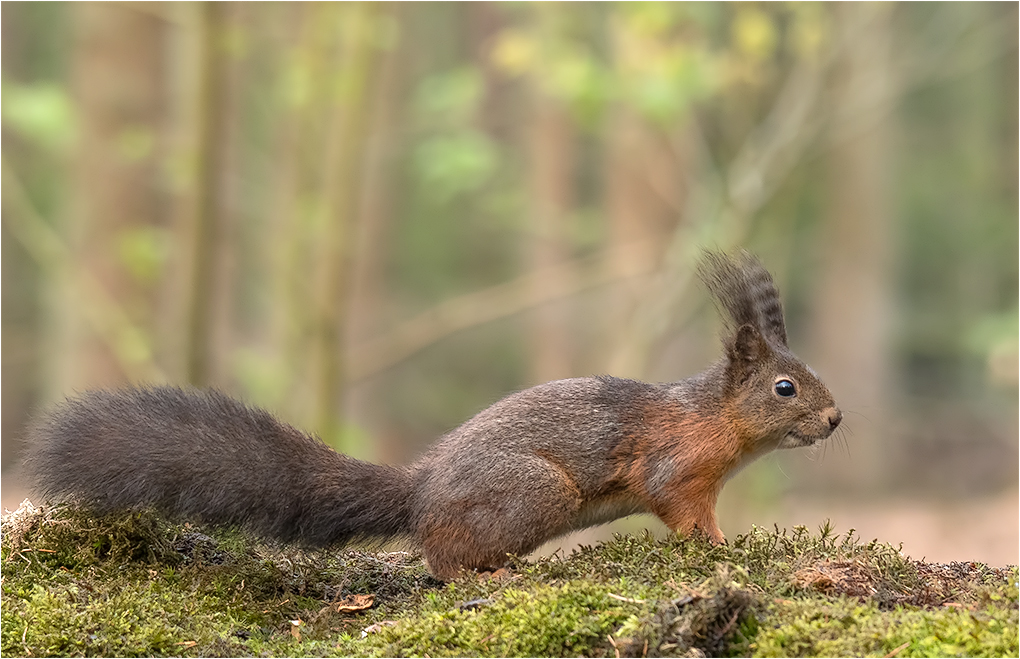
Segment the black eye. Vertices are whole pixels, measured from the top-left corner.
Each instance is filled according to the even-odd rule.
[[[781,397],[792,397],[796,395],[796,386],[789,379],[780,379],[774,384],[775,393]]]

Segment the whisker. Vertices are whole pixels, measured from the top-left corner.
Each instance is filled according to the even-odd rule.
[[[845,451],[845,454],[848,459],[852,458],[851,454],[849,441],[848,441],[846,432],[840,432],[837,439]]]
[[[847,416],[853,414],[858,416],[871,424],[871,419],[861,412],[854,410],[844,410],[844,416]]]
[[[792,480],[787,473],[783,470],[781,462],[772,455],[773,460],[781,474],[788,480]]]

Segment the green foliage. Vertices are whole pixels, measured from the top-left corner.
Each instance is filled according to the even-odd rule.
[[[313,553],[266,547],[230,530],[201,533],[189,525],[171,524],[146,512],[95,519],[83,510],[69,508],[41,511],[25,507],[3,519],[2,652],[7,656],[95,655],[128,656],[630,656],[648,655],[861,656],[897,652],[897,656],[1003,656],[1017,653],[1017,570],[995,570],[976,564],[930,565],[908,561],[889,545],[836,535],[826,526],[819,533],[754,530],[723,547],[713,546],[699,538],[626,536],[561,557],[514,562],[508,574],[466,575],[444,586],[427,575],[419,557],[404,553],[373,554],[350,550]],[[336,608],[354,594],[374,596],[372,608],[343,611]]]
[[[460,131],[454,134],[431,137],[419,145],[415,153],[414,163],[426,189],[440,202],[446,202],[458,195],[476,190],[491,176],[498,163],[498,155],[495,145],[483,134],[476,131]]]
[[[4,79],[2,87],[2,116],[4,125],[12,129],[28,141],[53,153],[64,153],[72,146],[75,136],[74,110],[65,88],[53,83],[43,82],[32,84],[20,84]]]
[[[154,151],[156,135],[153,130],[145,126],[135,125],[124,129],[115,137],[116,150],[119,156],[126,162],[130,163],[142,161],[150,157]]]
[[[460,195],[477,191],[491,176],[501,160],[497,145],[483,132],[473,128],[485,90],[483,79],[475,67],[461,67],[427,77],[417,86],[414,107],[418,122],[429,132],[415,148],[413,156],[414,169],[421,183],[423,193],[442,205]]]
[[[616,33],[618,52],[615,68],[614,88],[621,90],[620,96],[628,105],[632,105],[649,118],[663,125],[669,125],[685,115],[696,101],[703,99],[720,88],[719,53],[711,47],[701,29],[701,21],[689,15],[679,7],[656,3],[634,3],[624,7]]]
[[[170,252],[170,237],[165,230],[150,226],[138,226],[123,230],[117,238],[117,251],[121,262],[136,281],[143,284],[152,284],[158,281]]]
[[[459,128],[466,122],[473,121],[485,91],[483,78],[475,67],[461,67],[425,78],[418,86],[415,98],[415,109],[420,117],[420,121],[453,129]]]

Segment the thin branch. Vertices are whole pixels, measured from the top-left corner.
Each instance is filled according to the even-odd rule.
[[[350,380],[357,381],[391,367],[455,332],[522,312],[547,302],[563,299],[590,289],[649,274],[654,270],[655,245],[650,242],[640,242],[613,248],[595,257],[535,270],[512,281],[447,300],[405,322],[390,332],[354,347],[350,356]],[[585,271],[592,271],[587,275],[579,274]]]
[[[57,275],[74,290],[78,299],[78,306],[93,329],[115,356],[121,368],[135,381],[158,382],[168,380],[165,374],[153,361],[151,343],[144,331],[132,322],[129,316],[96,278],[88,271],[69,272],[72,256],[70,250],[34,207],[16,173],[4,157],[2,161],[2,175],[5,202],[10,204],[10,212],[3,214],[4,223],[13,236],[45,273]]]
[[[972,12],[968,12],[969,21],[961,21],[955,11],[958,7],[952,4],[947,4],[940,7],[919,40],[927,45],[914,44],[907,47],[908,54],[902,55],[896,67],[907,91],[930,83],[951,80],[973,72],[1002,57],[1013,47],[1012,36],[1016,34],[1016,26],[1014,22],[997,18],[976,25]],[[964,51],[966,41],[971,42],[970,58],[958,57]]]
[[[974,27],[970,41],[973,45],[967,51],[966,30],[973,22],[956,24],[951,39],[929,46],[919,46],[908,51],[913,54],[902,55],[889,66],[895,84],[890,86],[888,92],[861,96],[854,105],[842,108],[834,118],[831,135],[826,144],[818,146],[820,150],[857,137],[868,130],[886,114],[893,111],[897,103],[907,94],[930,84],[945,83],[973,73],[1005,55],[1014,46],[1009,39],[1016,27],[1006,21],[992,20]],[[951,17],[952,6],[947,6],[938,13]],[[970,53],[970,58],[960,56]],[[947,18],[946,23],[954,23]],[[934,39],[921,39],[930,42]]]

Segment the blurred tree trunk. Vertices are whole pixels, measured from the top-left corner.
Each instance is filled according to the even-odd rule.
[[[225,47],[233,10],[231,4],[208,2],[200,4],[201,58],[198,83],[197,152],[193,214],[189,221],[190,249],[186,258],[190,270],[186,292],[187,308],[185,362],[185,380],[194,385],[225,384],[224,354],[229,333],[234,257],[230,202],[231,169],[230,155],[236,138],[231,108],[233,93],[230,59]]]
[[[142,272],[129,268],[137,245],[148,240],[145,229],[162,223],[162,200],[157,184],[157,154],[163,118],[165,80],[164,47],[167,27],[161,19],[126,5],[99,3],[73,4],[74,32],[71,61],[71,89],[78,111],[79,144],[72,166],[68,235],[71,257],[58,305],[57,343],[46,351],[53,364],[58,390],[67,391],[99,386],[111,386],[151,377],[152,352],[153,290]],[[85,321],[90,307],[96,300],[84,298],[78,285],[83,278],[91,278],[147,335],[133,335],[133,340],[102,335]]]
[[[298,365],[304,362],[299,358],[309,308],[305,298],[307,260],[302,251],[305,228],[299,202],[302,197],[303,147],[308,131],[315,127],[311,101],[291,88],[290,93],[282,96],[278,119],[274,125],[271,171],[271,209],[266,240],[262,243],[261,257],[269,271],[267,278],[269,285],[266,305],[269,315],[264,349],[265,371],[273,373],[269,390],[262,393],[268,402],[291,411],[298,423],[311,426],[312,421],[309,406],[299,403],[310,398],[306,379],[300,376]],[[311,31],[314,19],[310,5],[304,3],[286,3],[277,7],[281,32],[279,36],[280,66],[275,78],[280,87],[287,89],[285,83],[298,77],[299,70],[308,66],[312,56]]]
[[[398,110],[400,106],[402,52],[398,43],[390,44],[379,60],[374,90],[365,99],[371,111],[366,123],[366,137],[363,144],[364,164],[360,182],[361,188],[358,198],[358,220],[354,237],[355,248],[352,255],[351,272],[349,337],[351,345],[355,345],[370,336],[377,328],[386,293],[384,284],[388,237],[394,202],[387,192],[391,187],[398,134],[400,130]],[[401,4],[394,3],[380,19],[392,21],[392,29],[400,33],[403,12]]]
[[[555,82],[534,72],[524,79],[523,91],[528,104],[524,132],[527,167],[527,190],[530,203],[526,245],[528,266],[533,271],[544,271],[550,273],[542,280],[536,280],[534,285],[549,289],[560,289],[572,272],[565,267],[571,262],[570,223],[575,200],[575,136],[571,118],[564,100],[555,96],[550,88]],[[569,377],[573,373],[574,343],[571,339],[569,300],[557,300],[540,305],[529,314],[529,382],[538,383]],[[575,9],[556,4],[537,4],[532,12],[537,34],[548,47],[564,38],[563,31],[576,17]]]
[[[399,36],[396,42],[390,44],[379,60],[375,88],[370,96],[371,117],[367,121],[367,134],[364,146],[364,163],[354,239],[349,307],[349,319],[344,350],[347,354],[379,331],[387,307],[386,266],[390,251],[393,211],[393,196],[389,193],[394,189],[396,159],[401,127],[399,111],[402,107],[402,73],[407,63]],[[382,384],[377,377],[350,384],[346,411],[350,422],[373,436],[371,447],[349,447],[360,456],[390,462],[404,459],[398,448],[385,445],[386,433],[380,431],[378,416]],[[379,20],[390,22],[387,28],[398,35],[407,27],[404,22],[406,7],[399,3],[387,4]]]
[[[272,211],[263,255],[271,273],[268,306],[270,313],[267,351],[270,355],[267,372],[272,374],[268,398],[277,400],[282,408],[289,409],[301,426],[315,429],[323,420],[322,373],[335,367],[321,363],[337,359],[339,346],[330,345],[326,305],[340,302],[327,299],[329,292],[323,290],[327,274],[324,260],[335,257],[336,244],[329,250],[329,240],[339,240],[337,222],[346,221],[327,201],[327,194],[335,198],[336,154],[337,86],[340,40],[338,26],[342,9],[335,5],[310,3],[289,3],[282,6],[281,62],[276,84],[282,90],[280,116],[276,124],[272,169]],[[331,85],[313,85],[318,80],[334,81]],[[325,145],[327,133],[334,144]]]
[[[608,218],[610,243],[615,246],[638,244],[650,245],[648,253],[655,263],[652,276],[632,279],[608,295],[606,313],[610,342],[607,359],[609,372],[624,377],[647,378],[651,353],[663,330],[661,326],[662,269],[670,237],[675,234],[687,200],[685,164],[673,149],[663,128],[641,113],[637,98],[626,98],[615,101],[609,109],[605,131],[605,207]],[[635,22],[610,20],[613,67],[617,76],[625,80],[645,72],[647,65],[645,57],[648,36]],[[676,124],[683,124],[683,115],[671,119]],[[616,270],[625,272],[625,263],[617,263]],[[679,135],[683,134],[682,125],[672,128]]]
[[[342,435],[342,413],[345,408],[347,368],[345,349],[345,333],[350,311],[350,282],[364,151],[364,140],[371,76],[376,58],[373,40],[377,9],[373,4],[352,4],[334,7],[338,14],[331,18],[341,30],[332,79],[335,87],[328,89],[328,115],[322,169],[323,224],[317,248],[316,270],[313,284],[316,296],[312,329],[313,382],[315,382],[316,426],[326,440],[338,445]]]
[[[683,178],[679,163],[669,149],[662,135],[638,115],[634,108],[619,104],[612,111],[608,128],[605,169],[606,211],[608,215],[610,243],[615,246],[642,243],[656,246],[650,251],[658,266],[678,221],[682,194],[679,185]],[[650,278],[634,278],[618,288],[611,294],[606,316],[611,338],[609,372],[624,377],[645,377],[654,333],[647,325],[649,318],[640,312],[642,302],[649,293]],[[622,272],[627,268],[621,263],[616,267]]]
[[[818,478],[860,486],[866,481],[877,482],[882,476],[883,457],[882,436],[887,430],[886,419],[892,386],[889,335],[892,306],[891,294],[893,241],[891,195],[891,152],[895,131],[891,103],[897,83],[892,76],[891,55],[892,37],[890,5],[836,4],[836,25],[844,32],[845,45],[842,60],[837,64],[832,92],[835,133],[843,138],[832,143],[828,156],[829,202],[826,222],[814,257],[818,266],[813,298],[809,361],[826,382],[846,414],[846,425],[852,429],[855,468],[814,470]]]
[[[527,145],[529,158],[528,175],[529,198],[531,202],[528,251],[530,269],[565,275],[565,270],[556,268],[570,259],[569,222],[573,199],[574,146],[571,122],[563,103],[549,96],[536,82],[530,88],[531,116],[527,129]],[[537,383],[568,377],[572,374],[572,346],[567,305],[564,300],[542,304],[530,314],[530,382]],[[535,285],[556,288],[561,287],[558,282],[542,281]]]
[[[53,273],[46,272],[33,260],[30,252],[14,238],[8,227],[11,200],[10,190],[6,188],[3,200],[4,221],[0,230],[0,256],[2,296],[2,349],[0,385],[0,407],[3,411],[0,437],[14,437],[21,433],[28,420],[29,411],[37,404],[39,398],[52,398],[59,393],[44,390],[51,383],[40,366],[45,353],[42,349],[43,307],[41,300]],[[32,82],[30,21],[28,14],[34,7],[26,3],[6,3],[0,8],[2,12],[0,48],[4,81]],[[30,162],[31,150],[4,129],[4,167]],[[5,470],[18,459],[18,448],[9,443],[4,446],[2,466]],[[57,175],[61,170],[51,166],[47,169],[51,175]]]
[[[1018,152],[1020,122],[1016,121],[1018,106],[1017,84],[1020,77],[1020,61],[1017,56],[1017,35],[1014,31],[1011,41],[1011,46],[1003,59],[1005,65],[1001,69],[1002,78],[999,82],[1000,88],[1005,90],[1001,99],[999,122],[1005,128],[1001,142],[1009,147],[1002,149],[1001,179],[998,183],[1006,190],[1009,197],[1016,200],[1020,191],[1020,158]],[[1005,15],[1006,23],[1016,25],[1018,21],[1018,4],[1012,3]]]

